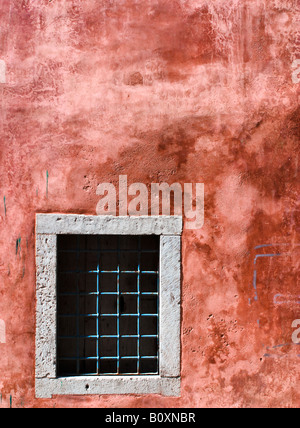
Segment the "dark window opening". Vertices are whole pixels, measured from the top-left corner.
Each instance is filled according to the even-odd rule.
[[[58,266],[57,273],[58,297],[57,376],[101,375],[158,375],[159,369],[159,236],[101,236],[79,235],[59,235],[58,240]]]

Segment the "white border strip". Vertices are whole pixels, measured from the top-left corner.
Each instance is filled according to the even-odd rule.
[[[88,377],[70,377],[54,379],[36,379],[36,398],[50,398],[54,395],[117,395],[132,394],[136,395],[149,394],[160,394],[164,396],[175,397],[180,396],[180,378],[169,379],[156,376],[151,377],[147,376],[132,377],[128,376],[117,377],[111,376],[103,376],[99,377],[93,376]]]
[[[46,214],[38,214],[36,218],[36,234],[88,234],[95,235],[99,234],[114,235],[149,235],[153,234],[160,235],[181,235],[183,227],[183,222],[182,217],[175,216],[147,217],[143,216],[139,217],[128,217],[96,216],[74,215]]]
[[[161,236],[160,243],[160,329],[159,333],[160,343],[160,375],[164,377],[180,377],[180,367],[181,361],[180,357],[181,351],[181,343],[180,336],[181,320],[180,316],[181,312],[181,236]]]
[[[181,349],[180,330],[181,308],[180,304],[181,290],[181,245],[182,217],[163,217],[159,218],[147,217],[110,217],[38,214],[37,218],[36,253],[37,275],[36,339],[36,398],[49,398],[56,395],[158,394],[169,396],[180,396],[180,357]],[[57,245],[57,234],[85,234],[114,235],[119,234],[146,235],[153,234],[160,235],[160,370],[160,376],[112,376],[56,378],[56,329],[57,301],[56,297]]]
[[[56,297],[57,245],[57,235],[37,235],[36,240],[36,267],[37,271],[36,294],[36,367],[35,374],[37,378],[41,378],[45,377],[52,378],[56,378],[56,327],[57,301]]]

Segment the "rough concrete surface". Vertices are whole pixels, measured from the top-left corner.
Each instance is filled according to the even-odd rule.
[[[299,165],[300,0],[51,0],[5,0],[0,3],[0,166],[0,246],[0,317],[5,339],[0,340],[0,407],[299,407],[299,345],[292,340],[299,311],[300,188]],[[55,396],[51,399],[37,399],[34,392],[36,291],[35,244],[35,213],[50,213],[95,215],[99,198],[96,194],[98,183],[118,183],[119,175],[128,175],[128,183],[205,183],[205,224],[201,230],[184,230],[182,238],[182,320],[181,398],[172,398],[159,395]]]

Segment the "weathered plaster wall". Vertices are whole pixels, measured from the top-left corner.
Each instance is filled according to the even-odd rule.
[[[0,352],[0,407],[44,407],[79,406],[102,407],[299,406],[299,346],[292,343],[293,321],[299,318],[300,185],[299,176],[299,103],[300,61],[299,0],[39,0],[2,0],[0,7],[0,134],[0,200],[0,309],[1,329]],[[99,183],[110,181],[117,183],[120,174],[127,174],[130,182],[206,183],[205,226],[200,230],[183,232],[182,323],[182,398],[164,398],[160,396],[125,396],[55,397],[51,400],[37,400],[34,396],[35,285],[35,212],[51,212],[96,214],[96,188]]]

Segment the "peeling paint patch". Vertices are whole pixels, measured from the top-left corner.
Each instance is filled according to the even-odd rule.
[[[0,60],[0,84],[5,84],[6,82],[6,64],[4,60]]]
[[[4,321],[2,320],[0,320],[0,343],[5,344],[6,342],[6,326]]]
[[[292,80],[294,84],[299,84],[300,82],[300,59],[297,59],[293,62],[292,66],[293,71],[294,70],[292,74]]]

